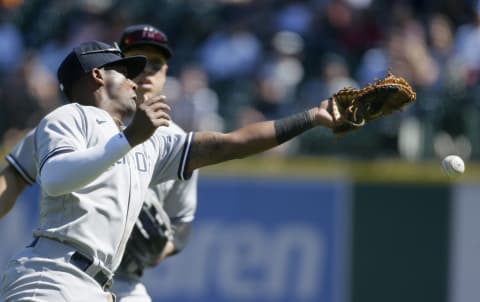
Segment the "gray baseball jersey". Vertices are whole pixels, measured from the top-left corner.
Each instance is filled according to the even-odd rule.
[[[34,233],[35,236],[42,236],[68,243],[79,251],[99,260],[110,270],[115,270],[119,264],[128,238],[136,220],[146,195],[148,186],[153,176],[157,182],[183,177],[185,161],[193,134],[175,134],[167,135],[162,131],[157,131],[150,139],[134,148],[93,181],[77,191],[59,196],[50,196],[43,192],[40,204],[40,222]],[[51,157],[58,153],[84,149],[103,143],[119,132],[116,124],[107,112],[98,108],[76,104],[68,104],[57,109],[41,121],[35,133],[35,148],[38,171],[40,175],[43,164]]]
[[[156,184],[157,178],[152,179],[150,186],[145,198],[145,202],[154,206],[160,211],[164,211],[171,221],[189,222],[193,221],[197,205],[197,187],[198,171],[195,171],[191,178],[185,181],[173,180],[169,180]],[[34,137],[35,129],[28,132],[15,146],[10,153],[6,156],[6,160],[13,166],[27,183],[31,185],[36,182],[37,168],[32,154],[34,154]],[[179,134],[185,134],[185,131],[171,121],[169,127],[162,127],[157,130],[158,134],[164,135]]]

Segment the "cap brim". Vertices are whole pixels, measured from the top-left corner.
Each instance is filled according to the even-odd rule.
[[[146,57],[144,56],[128,56],[130,57],[125,57],[121,59],[110,62],[101,67],[103,67],[115,65],[125,66],[127,69],[127,77],[131,79],[135,78],[137,76],[144,71],[147,61]]]
[[[133,43],[127,46],[123,46],[122,49],[123,52],[130,50],[128,49],[133,49],[137,47],[146,46],[151,46],[155,47],[165,54],[167,60],[168,59],[173,56],[173,51],[167,45],[159,43],[157,43],[153,41],[141,41],[141,40]]]

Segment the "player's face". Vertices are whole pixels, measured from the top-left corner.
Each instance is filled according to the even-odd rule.
[[[113,66],[105,68],[105,89],[108,96],[113,101],[119,106],[119,110],[129,113],[135,111],[136,107],[136,101],[137,97],[136,93],[137,85],[131,80],[127,78],[127,69],[123,66]]]
[[[147,63],[146,67],[142,73],[134,79],[138,86],[137,93],[140,99],[148,98],[150,96],[158,95],[162,90],[165,83],[167,70],[168,68],[167,61],[165,57],[157,48],[149,46],[143,46],[138,48],[128,50],[125,54],[126,56],[137,55],[144,55],[147,59]]]

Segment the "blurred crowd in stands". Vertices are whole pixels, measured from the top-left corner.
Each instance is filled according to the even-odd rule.
[[[352,156],[368,159],[390,157],[416,160],[433,159],[453,152],[473,161],[480,159],[480,5],[478,0],[312,0],[307,1],[287,0],[78,0],[0,0],[0,153],[6,153],[25,131],[32,128],[47,113],[64,102],[57,85],[55,73],[60,60],[79,42],[92,39],[112,42],[118,40],[125,26],[137,23],[150,23],[165,31],[175,53],[169,64],[169,78],[164,92],[173,108],[171,114],[174,120],[187,130],[214,130],[227,131],[252,122],[281,117],[314,105],[344,86],[359,87],[386,75],[388,69],[412,82],[417,94],[417,102],[405,111],[371,123],[359,131],[338,139],[326,130],[312,130],[273,152],[280,156],[319,155]]]

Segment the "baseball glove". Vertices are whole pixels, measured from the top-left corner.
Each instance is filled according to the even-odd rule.
[[[126,247],[124,256],[118,270],[119,273],[125,275],[133,274],[141,276],[145,268],[154,266],[162,253],[167,242],[172,240],[172,234],[168,217],[157,211],[153,205],[149,206],[144,204],[135,225]]]
[[[366,86],[366,87],[358,89],[347,87],[342,89],[336,93],[330,98],[329,107],[329,111],[333,118],[334,122],[333,133],[340,135],[363,126],[366,122],[392,113],[396,111],[400,111],[407,105],[415,101],[416,95],[407,81],[403,78],[394,76],[390,70],[386,77]]]

